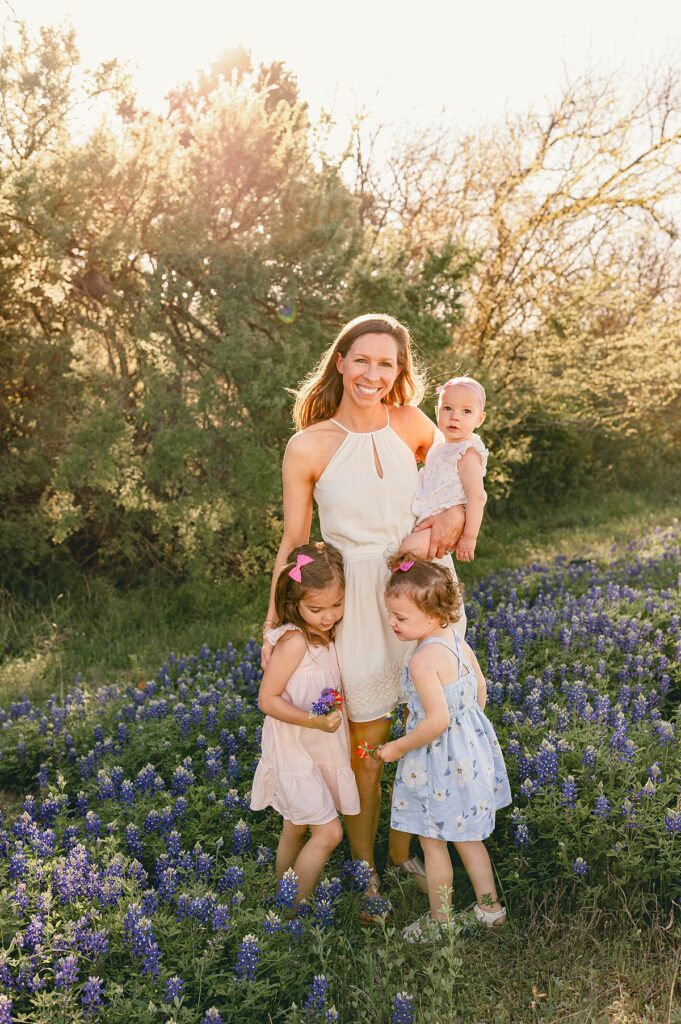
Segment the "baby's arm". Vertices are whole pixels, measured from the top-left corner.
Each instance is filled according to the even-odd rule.
[[[469,448],[459,460],[458,469],[467,500],[465,525],[461,536],[455,548],[457,559],[461,561],[470,561],[474,559],[476,541],[481,525],[487,497],[483,484],[483,471],[481,455],[475,449]]]
[[[420,650],[410,661],[410,674],[424,709],[425,717],[411,732],[380,747],[376,752],[376,756],[385,762],[397,760],[409,751],[426,745],[436,739],[447,729],[449,722],[449,710],[437,669],[439,651],[433,651],[432,647]]]
[[[258,706],[262,712],[272,718],[294,725],[321,730],[327,732],[335,732],[341,724],[342,718],[341,712],[337,709],[327,715],[313,716],[284,699],[282,695],[290,678],[302,661],[307,645],[303,634],[298,631],[292,631],[278,640],[267,665],[260,686],[258,698]]]
[[[477,691],[476,700],[481,710],[484,710],[487,698],[487,690],[486,681],[476,656],[467,643],[463,641],[463,654],[466,661],[474,671],[477,679]]]

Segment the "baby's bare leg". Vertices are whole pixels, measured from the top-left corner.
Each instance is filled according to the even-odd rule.
[[[416,558],[427,559],[430,545],[431,533],[431,529],[427,528],[423,530],[412,532],[401,544],[399,549],[401,554],[410,555]]]

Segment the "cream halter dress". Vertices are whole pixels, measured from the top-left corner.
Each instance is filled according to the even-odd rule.
[[[345,437],[316,483],[313,494],[318,506],[322,538],[340,550],[344,560],[346,586],[344,616],[337,628],[335,639],[349,718],[356,722],[372,721],[388,715],[403,697],[401,686],[402,669],[415,644],[398,640],[388,625],[384,596],[384,588],[388,573],[386,556],[397,551],[402,540],[412,531],[415,519],[410,507],[419,481],[414,453],[391,426],[387,405],[387,424],[379,430],[361,433],[352,432],[333,419],[329,420],[346,432]],[[465,613],[454,627],[462,639],[465,632]],[[451,555],[437,561],[449,567],[456,578]]]

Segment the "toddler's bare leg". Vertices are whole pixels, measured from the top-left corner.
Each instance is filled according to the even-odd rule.
[[[423,530],[412,532],[400,545],[400,553],[422,559],[427,559],[430,545],[431,533],[431,529],[427,528]]]
[[[323,825],[314,825],[310,827],[311,834],[295,861],[294,869],[298,877],[298,901],[307,898],[314,888],[329,857],[342,840],[342,828],[338,819]]]
[[[440,921],[445,921],[451,910],[453,891],[453,870],[446,841],[425,837],[419,837],[424,854],[431,918]]]
[[[501,909],[501,905],[498,900],[491,863],[488,852],[482,841],[465,841],[454,843],[456,850],[460,857],[475,892],[478,905],[483,909],[493,912]]]
[[[277,850],[275,866],[277,880],[281,879],[286,870],[293,867],[307,838],[308,829],[307,825],[297,825],[286,819],[283,819],[282,830]]]

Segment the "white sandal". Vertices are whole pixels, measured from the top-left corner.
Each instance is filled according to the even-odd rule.
[[[432,918],[431,914],[427,912],[402,930],[402,939],[410,944],[436,942],[441,940],[448,927],[448,923],[439,921]]]
[[[395,870],[409,877],[414,883],[421,893],[428,893],[425,867],[423,862],[418,856],[415,856],[405,861],[397,863],[388,858],[386,866]]]
[[[473,907],[473,911],[478,921],[482,924],[489,928],[499,928],[506,924],[507,920],[507,913],[504,907],[497,911],[492,912],[482,908],[476,903]]]

